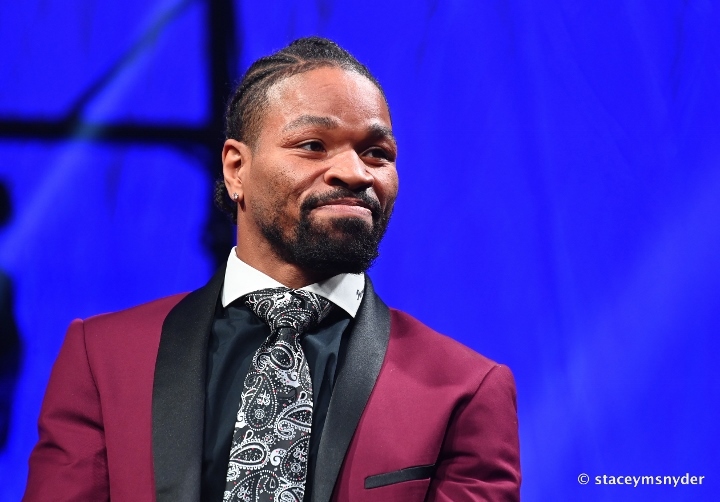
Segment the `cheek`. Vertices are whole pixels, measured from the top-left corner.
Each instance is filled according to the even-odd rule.
[[[398,190],[398,179],[397,172],[394,168],[381,171],[376,176],[375,190],[381,200],[381,203],[387,206],[391,206],[396,198]]]
[[[264,170],[256,183],[256,190],[260,190],[259,197],[273,205],[273,209],[279,209],[293,207],[293,212],[297,212],[298,201],[301,197],[304,188],[308,181],[298,176],[297,170],[289,167],[274,167],[276,168]]]

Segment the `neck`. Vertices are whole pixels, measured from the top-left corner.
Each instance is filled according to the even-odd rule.
[[[266,243],[263,245],[244,243],[238,235],[238,244],[236,248],[236,254],[239,259],[287,287],[294,289],[299,289],[305,286],[322,281],[330,277],[330,274],[324,274],[306,270],[294,264],[289,263],[281,259],[273,249]]]

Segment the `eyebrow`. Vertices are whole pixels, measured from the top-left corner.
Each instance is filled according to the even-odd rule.
[[[306,114],[298,117],[286,125],[283,129],[284,132],[310,125],[322,127],[328,129],[335,129],[340,127],[340,122],[331,117],[311,115]],[[396,144],[396,141],[391,128],[378,124],[372,124],[368,129],[370,136],[374,139],[386,139]]]
[[[309,125],[320,126],[329,129],[333,129],[339,127],[339,122],[331,117],[310,115],[302,115],[293,120],[284,127],[282,131],[287,131]]]
[[[391,128],[389,127],[378,124],[372,124],[369,128],[370,136],[374,139],[386,139],[396,144],[396,141]]]

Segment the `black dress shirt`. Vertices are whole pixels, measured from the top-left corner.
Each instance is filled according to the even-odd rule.
[[[201,496],[203,502],[222,502],[225,488],[230,449],[245,378],[254,354],[270,333],[269,326],[238,300],[223,308],[219,306],[210,337],[208,353]],[[300,342],[308,361],[313,387],[313,417],[309,453],[305,500],[311,500],[312,482],[319,444],[336,376],[340,369],[343,339],[351,320],[350,315],[336,306],[324,321],[315,329],[302,336]]]

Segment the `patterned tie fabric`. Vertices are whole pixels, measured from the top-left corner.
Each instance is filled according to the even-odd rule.
[[[328,300],[310,292],[285,288],[272,288],[246,295],[245,303],[270,326],[271,333],[254,355],[245,381],[230,453],[224,502],[234,501],[253,502],[267,501],[280,502],[302,502],[304,496],[313,408],[312,383],[306,358],[299,342],[300,336],[315,326],[330,312],[332,305]]]

